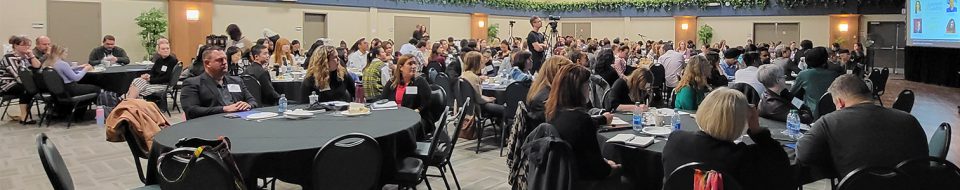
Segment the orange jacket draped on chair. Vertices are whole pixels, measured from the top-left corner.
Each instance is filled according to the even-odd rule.
[[[131,128],[135,130],[133,134],[143,139],[145,144],[139,146],[147,148],[143,149],[149,151],[151,147],[153,138],[161,129],[170,126],[169,122],[162,114],[157,106],[153,103],[140,99],[128,99],[120,102],[106,117],[106,140],[110,142],[124,142],[124,140],[121,129],[116,129],[121,121],[128,121]]]

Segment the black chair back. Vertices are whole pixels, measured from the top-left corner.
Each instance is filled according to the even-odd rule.
[[[918,189],[930,190],[939,189],[960,189],[960,168],[945,159],[933,157],[921,157],[904,161],[897,165],[897,169],[909,178],[911,186]]]
[[[892,108],[907,112],[911,112],[913,105],[914,107],[915,96],[914,92],[912,90],[906,89],[899,94],[897,99],[895,101],[892,106]]]
[[[145,144],[144,140],[136,136],[133,132],[135,129],[132,128],[128,121],[122,119],[118,124],[116,128],[121,130],[123,138],[132,154],[135,165],[139,176],[141,181],[145,183],[146,181],[145,175],[144,175],[140,158],[148,159],[148,151],[140,144]]]
[[[71,175],[60,154],[56,146],[53,142],[49,142],[49,139],[45,133],[39,133],[36,138],[40,160],[47,175],[52,185],[55,190],[73,190],[74,186]]]
[[[880,78],[881,72],[881,70],[877,68],[873,68],[870,72],[868,79],[871,80],[872,84],[870,87],[871,87],[872,91],[873,94],[876,95],[878,91],[878,87],[881,77]]]
[[[434,84],[430,84],[431,91],[430,102],[430,108],[428,108],[430,112],[434,117],[432,118],[440,118],[442,112],[445,106],[446,108],[445,102],[448,97],[444,88],[438,85]]]
[[[441,113],[441,116],[435,126],[436,127],[432,134],[430,144],[428,148],[428,152],[426,156],[431,160],[436,160],[437,152],[444,153],[443,151],[439,151],[437,150],[440,146],[441,143],[447,143],[448,139],[447,137],[443,137],[447,134],[447,124],[446,120],[448,115],[450,111],[450,107],[446,105]]]
[[[257,79],[250,75],[242,75],[240,76],[244,84],[247,89],[246,90],[254,97],[257,102],[263,104],[264,100],[262,96],[260,88],[261,88],[261,85]]]
[[[877,95],[883,95],[885,91],[885,87],[888,81],[890,72],[888,67],[884,67],[880,72],[878,77],[879,81],[875,81],[873,82],[879,83],[876,89]]]
[[[516,112],[517,107],[518,109],[518,103],[524,101],[526,97],[529,92],[531,85],[532,81],[526,80],[528,81],[519,81],[512,83],[506,88],[504,100],[505,100],[505,109],[503,118],[506,118],[508,126],[514,120],[513,116]]]
[[[930,142],[928,144],[929,152],[930,156],[935,157],[942,159],[945,159],[951,142],[951,126],[949,123],[943,122],[937,129],[931,138]]]
[[[464,79],[459,79],[458,86],[459,92],[457,100],[457,105],[465,106],[468,105],[476,105],[472,103],[470,104],[465,104],[469,98],[470,100],[474,100],[479,97],[475,97],[476,93],[471,84]],[[477,112],[476,106],[470,106],[470,109],[462,110],[468,112],[468,115],[475,115]]]
[[[448,106],[454,106],[454,102],[457,97],[457,94],[455,90],[456,90],[451,84],[450,78],[444,73],[438,73],[438,74],[435,79],[434,83],[438,85],[443,88],[445,92],[448,96],[445,100],[445,105]]]
[[[862,168],[859,168],[851,172],[845,177],[840,182],[837,189],[842,190],[860,190],[864,189],[877,190],[895,190],[912,189],[908,179],[903,173],[892,168],[884,167],[866,167]]]
[[[29,70],[19,71],[19,78],[25,90],[28,94],[35,94],[40,92],[37,84],[36,79],[34,76],[34,72]]]
[[[216,155],[209,151],[201,151],[200,155],[194,156],[198,148],[190,147],[181,147],[160,155],[158,159],[158,168],[160,176],[160,184],[161,189],[201,189],[224,190],[235,190],[244,188],[243,184],[236,184],[241,180],[234,179],[234,175],[230,171],[224,162]]]
[[[53,96],[58,99],[63,100],[68,99],[71,97],[65,89],[65,84],[63,80],[59,74],[55,70],[47,68],[49,69],[43,69],[42,74],[43,81],[48,90],[51,94]]]
[[[828,92],[823,95],[818,102],[817,107],[817,118],[821,117],[836,110],[835,104],[834,104],[832,99],[832,95]]]
[[[650,85],[657,87],[665,87],[665,67],[661,64],[652,65],[650,69],[653,76],[653,83]]]
[[[757,90],[750,85],[746,83],[734,83],[729,85],[729,87],[738,91],[739,91],[743,94],[744,94],[750,104],[752,104],[756,105],[760,101],[761,97]]]
[[[465,98],[467,103],[463,105],[458,109],[457,114],[455,120],[456,122],[454,126],[454,131],[449,142],[442,152],[448,161],[452,155],[454,148],[458,141],[461,132],[463,128],[464,122],[466,122],[466,114],[467,116],[466,110],[471,109],[474,104],[469,102],[472,100],[469,98]]]
[[[382,162],[381,150],[378,142],[368,135],[356,133],[351,133],[336,138],[327,142],[316,155],[313,162],[312,173],[312,178],[314,189],[371,189],[379,183],[379,179]]]
[[[176,86],[179,80],[179,76],[180,76],[183,70],[182,66],[182,62],[175,64],[174,69],[173,67],[170,73],[170,80],[167,85],[168,89],[172,88]]]
[[[607,111],[609,111],[614,112],[617,106],[612,105],[613,103],[613,95],[611,92],[611,90],[608,90],[603,93],[602,98],[599,103],[601,107],[599,108],[608,109]]]
[[[590,80],[590,102],[594,103],[592,104],[594,108],[604,108],[603,103],[604,93],[610,89],[610,84],[604,79],[599,75],[591,75]]]
[[[693,181],[696,169],[698,169],[705,172],[711,170],[716,170],[713,168],[697,162],[692,162],[683,165],[677,168],[669,175],[664,183],[663,190],[682,190],[693,189]],[[738,190],[742,188],[736,180],[732,176],[718,170],[721,174],[723,179],[723,189],[728,190]]]

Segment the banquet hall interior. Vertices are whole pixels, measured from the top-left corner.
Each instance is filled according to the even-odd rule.
[[[950,126],[960,126],[960,38],[954,24],[960,17],[953,0],[301,0],[0,0],[0,37],[6,38],[0,68],[0,189],[592,189],[960,189],[960,144]]]

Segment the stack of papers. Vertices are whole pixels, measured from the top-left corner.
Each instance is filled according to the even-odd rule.
[[[650,137],[638,136],[631,134],[619,134],[607,140],[606,142],[617,143],[621,143],[633,146],[644,147],[646,147],[654,143],[654,137]]]
[[[375,103],[371,105],[371,109],[374,110],[383,110],[398,109],[398,106],[395,101],[386,101],[388,102],[377,104],[379,103]]]

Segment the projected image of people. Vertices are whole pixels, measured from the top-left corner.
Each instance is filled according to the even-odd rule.
[[[955,23],[954,19],[950,19],[947,24],[946,29],[946,33],[951,34],[956,33],[955,24]]]
[[[948,0],[948,5],[949,5],[947,9],[946,8],[946,12],[956,12],[957,10],[957,8],[955,6],[955,0]]]
[[[921,10],[921,4],[919,0],[917,0],[915,3],[915,13],[919,13]]]
[[[913,33],[922,33],[922,20],[920,19],[914,19],[913,22],[914,26],[913,29]]]

